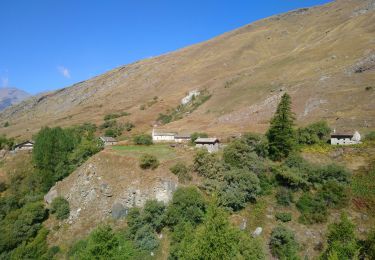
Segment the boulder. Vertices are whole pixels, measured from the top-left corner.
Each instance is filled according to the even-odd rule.
[[[263,231],[262,227],[257,227],[253,233],[252,234],[253,237],[257,237],[257,236],[261,235],[262,231]]]
[[[48,193],[44,196],[44,200],[47,204],[51,204],[53,200],[54,199],[59,196],[58,195],[56,188],[54,187],[56,186],[52,187]]]
[[[129,210],[120,203],[114,203],[112,207],[111,214],[113,219],[119,219],[127,216]]]

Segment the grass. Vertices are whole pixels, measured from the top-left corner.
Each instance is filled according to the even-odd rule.
[[[145,146],[137,145],[116,146],[112,146],[111,149],[117,153],[121,155],[130,157],[134,158],[138,158],[144,154],[148,154],[156,156],[159,160],[164,161],[170,160],[175,158],[176,154],[173,148],[166,144],[158,144],[156,145]]]

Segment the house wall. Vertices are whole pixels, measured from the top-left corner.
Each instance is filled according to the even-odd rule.
[[[170,136],[156,135],[158,136],[153,136],[153,141],[156,142],[167,142],[172,141],[172,143],[175,139],[175,137],[174,136]]]
[[[352,139],[348,138],[331,138],[331,145],[349,145],[358,144],[361,142],[357,141],[353,141]]]
[[[196,144],[196,147],[199,148],[203,148],[208,149],[206,150],[210,153],[217,152],[219,151],[219,144],[217,143],[213,144]]]
[[[180,143],[186,143],[190,141],[190,139],[186,138],[175,138],[175,142]]]

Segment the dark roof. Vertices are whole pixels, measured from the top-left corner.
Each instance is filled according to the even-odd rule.
[[[190,139],[191,138],[190,135],[179,135],[175,136],[175,139]]]
[[[117,142],[117,140],[115,138],[111,137],[107,137],[103,136],[105,137],[100,137],[100,139],[104,142]]]
[[[161,133],[159,133],[155,132],[154,131],[153,136],[176,136],[176,133],[170,132],[172,133],[166,133],[168,132],[164,133],[159,132]]]
[[[27,140],[29,141],[25,141],[14,146],[15,148],[20,147],[24,145],[29,143],[33,145],[34,145],[34,141]]]
[[[331,133],[331,138],[352,138],[353,136],[353,134],[345,133],[333,133],[332,135]]]
[[[218,142],[220,141],[216,138],[200,138],[196,139],[195,143],[198,144],[213,144]]]

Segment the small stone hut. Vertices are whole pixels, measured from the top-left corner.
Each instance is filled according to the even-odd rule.
[[[103,143],[105,147],[106,146],[116,145],[118,142],[115,138],[111,137],[102,136],[104,137],[100,137],[100,139]]]
[[[331,145],[350,145],[357,144],[361,143],[361,136],[358,131],[353,132],[355,133],[337,133],[335,132],[331,134]]]
[[[32,150],[34,145],[34,142],[29,140],[18,144],[14,147],[14,150],[17,151]]]
[[[219,150],[219,146],[220,142],[219,139],[214,137],[215,138],[199,138],[195,140],[195,143],[197,148],[203,148],[207,149],[207,151],[211,153],[220,151]]]

